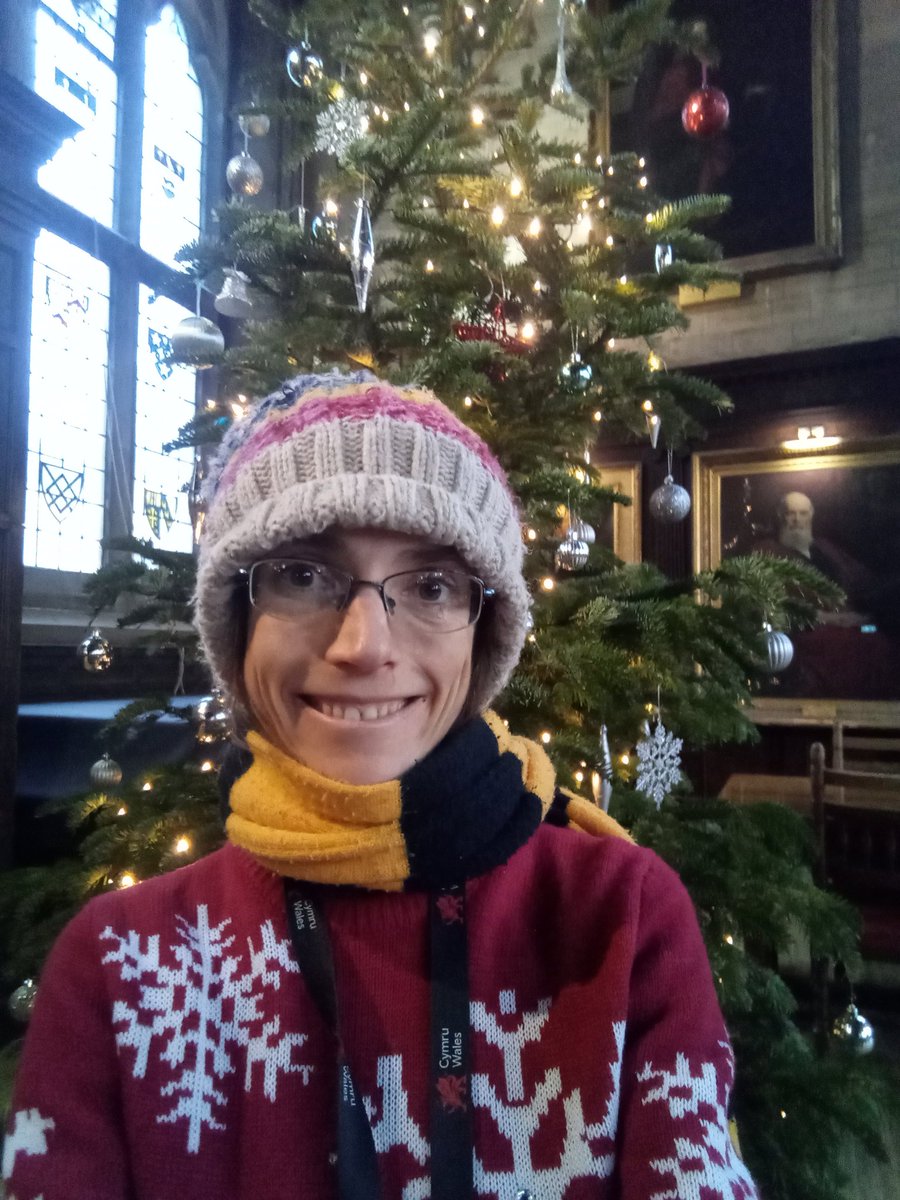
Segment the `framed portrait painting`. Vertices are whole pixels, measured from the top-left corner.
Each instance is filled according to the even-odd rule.
[[[793,634],[795,660],[767,691],[773,697],[875,703],[900,700],[900,438],[884,438],[875,443],[842,444],[820,451],[794,453],[783,450],[726,451],[699,453],[693,462],[695,567],[700,570],[715,567],[726,557],[757,551],[812,564],[841,587],[847,599],[840,611],[822,614],[817,628]]]
[[[709,74],[709,83],[725,92],[730,104],[729,122],[716,136],[699,139],[684,132],[680,111],[689,95],[701,86],[702,65],[695,56],[671,46],[660,46],[647,54],[635,82],[613,85],[609,97],[607,143],[613,152],[630,150],[645,156],[654,191],[670,200],[717,192],[731,197],[731,209],[703,230],[722,244],[728,265],[739,271],[761,274],[803,269],[836,261],[841,252],[838,140],[837,0],[672,0],[671,15],[702,30],[718,57]],[[607,0],[613,11],[622,0]]]

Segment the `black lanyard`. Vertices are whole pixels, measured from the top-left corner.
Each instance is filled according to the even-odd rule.
[[[472,1194],[472,1140],[470,1111],[469,1014],[465,897],[464,889],[458,886],[430,895],[431,997],[431,1200],[467,1200]],[[337,1175],[339,1200],[377,1200],[380,1195],[376,1150],[371,1126],[351,1073],[342,1038],[333,958],[326,920],[310,886],[291,879],[285,880],[288,922],[298,963],[315,1004],[336,1040],[337,1133]]]

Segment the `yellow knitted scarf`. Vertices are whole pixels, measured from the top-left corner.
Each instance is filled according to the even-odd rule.
[[[312,882],[354,885],[383,890],[446,882],[452,869],[434,854],[435,844],[454,844],[453,861],[466,878],[507,860],[553,808],[566,816],[556,820],[592,834],[629,838],[626,832],[603,811],[579,796],[557,790],[553,765],[540,744],[511,734],[497,715],[490,712],[451,734],[430,756],[399,779],[371,785],[351,785],[323,776],[281,752],[255,731],[247,739],[252,757],[229,791],[230,814],[226,826],[228,838],[274,872]],[[484,803],[493,804],[492,817],[501,811],[503,827],[487,842],[480,830]]]

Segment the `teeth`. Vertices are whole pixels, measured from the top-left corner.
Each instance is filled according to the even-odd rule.
[[[368,721],[387,717],[400,711],[405,705],[405,701],[400,700],[379,704],[370,704],[361,706],[343,705],[318,700],[315,705],[323,714],[333,718],[354,721]]]

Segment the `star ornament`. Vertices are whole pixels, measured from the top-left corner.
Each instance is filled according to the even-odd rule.
[[[658,719],[652,733],[648,731],[637,744],[638,762],[636,788],[654,801],[658,809],[682,777],[680,756],[684,740],[673,736]]]
[[[366,104],[352,96],[344,95],[319,114],[316,119],[317,131],[314,149],[342,158],[355,143],[366,134],[368,122]]]

